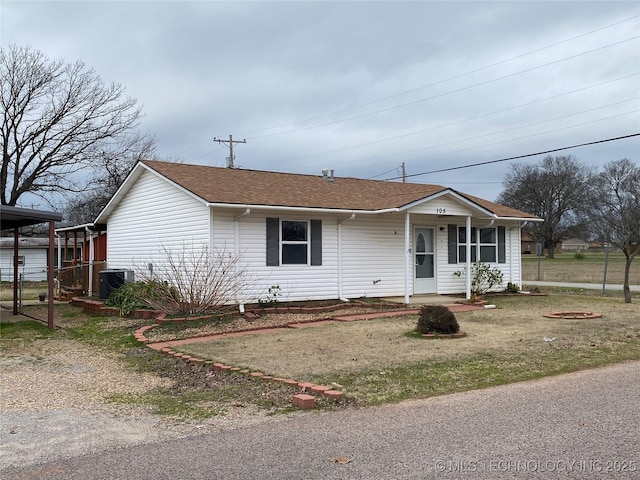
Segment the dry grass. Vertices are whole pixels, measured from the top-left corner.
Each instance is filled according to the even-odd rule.
[[[556,254],[554,259],[540,257],[540,281],[592,283],[602,283],[604,273],[605,257],[604,253],[584,253],[584,259],[576,259],[573,253]],[[625,258],[622,253],[610,254],[607,270],[607,283],[616,284],[622,284],[624,280],[624,272]],[[523,281],[530,280],[537,280],[538,270],[538,257],[531,255],[522,255]],[[640,285],[640,260],[636,258],[631,266],[630,279],[631,285]]]
[[[321,377],[339,376],[363,370],[382,370],[428,362],[455,362],[481,355],[494,355],[531,356],[551,350],[560,350],[581,355],[596,347],[610,346],[619,341],[633,340],[640,344],[640,312],[636,305],[625,304],[619,299],[587,297],[550,296],[546,297],[498,297],[493,300],[500,308],[456,314],[461,327],[469,336],[465,338],[453,340],[434,340],[410,338],[405,334],[415,328],[417,316],[355,322],[260,335],[254,335],[181,346],[181,351],[218,361],[259,370],[274,375],[304,380]],[[603,318],[592,320],[557,320],[544,318],[542,314],[557,310],[582,310],[603,312]],[[556,339],[551,342],[544,342],[544,336]]]
[[[47,293],[47,282],[31,282],[27,281],[23,283],[22,300],[37,300],[40,293]],[[0,282],[0,301],[11,301],[13,298],[13,282]]]

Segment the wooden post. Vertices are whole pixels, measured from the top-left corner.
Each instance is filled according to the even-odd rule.
[[[49,233],[48,262],[47,276],[48,294],[48,328],[53,329],[54,327],[54,278],[54,247],[55,225],[55,221],[49,221]]]

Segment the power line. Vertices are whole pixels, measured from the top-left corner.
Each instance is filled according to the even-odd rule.
[[[639,71],[634,73],[620,77],[570,91],[520,104],[493,111],[485,114],[474,116],[424,129],[361,144],[349,146],[334,150],[300,156],[296,156],[296,160],[317,156],[337,153],[343,151],[386,142],[436,130],[461,124],[467,122],[480,119],[514,110],[518,108],[529,106],[546,101],[558,98],[567,95],[583,91],[610,83],[626,79],[630,77],[640,75]],[[409,151],[385,155],[373,158],[380,158],[386,156],[391,156],[414,151],[422,150],[422,148]],[[597,107],[602,108],[615,104],[610,104],[603,107]]]
[[[628,135],[595,141],[563,147],[527,154],[504,158],[496,160],[487,161],[447,168],[430,171],[408,175],[405,177],[413,177],[436,173],[440,173],[479,166],[503,162],[540,155],[546,154],[569,149],[615,141],[621,140],[638,136],[640,136],[640,132]],[[395,180],[400,179],[403,177],[394,177],[387,180]]]
[[[467,72],[459,74],[422,86],[376,100],[326,114],[311,117],[295,122],[272,127],[267,127],[247,132],[244,134],[257,133],[263,131],[277,129],[307,122],[335,115],[378,103],[412,93],[450,81],[460,78],[518,59],[528,56],[591,34],[626,22],[640,17],[640,14],[630,17],[563,40],[547,45],[543,47],[499,61],[492,64],[483,66]],[[262,137],[252,137],[254,138],[263,138]]]
[[[391,111],[408,106],[413,105],[467,90],[480,86],[486,85],[494,82],[526,73],[563,62],[572,59],[627,42],[640,38],[640,34],[632,37],[586,51],[557,60],[494,78],[438,94],[432,96],[370,112],[316,125],[309,126],[287,131],[268,134],[251,137],[251,139],[256,139],[299,132],[331,125]]]

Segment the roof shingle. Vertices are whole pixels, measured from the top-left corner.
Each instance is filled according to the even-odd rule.
[[[438,185],[367,180],[345,177],[336,177],[333,183],[319,176],[215,167],[153,161],[142,161],[146,166],[209,203],[294,207],[345,210],[375,211],[402,207],[433,195],[451,189]],[[536,218],[535,216],[476,197],[457,192],[460,195],[501,217]]]

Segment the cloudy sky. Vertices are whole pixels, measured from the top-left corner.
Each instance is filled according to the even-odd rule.
[[[430,172],[640,133],[640,3],[636,1],[367,2],[119,1],[1,1],[0,6],[0,43],[29,45],[54,59],[82,60],[105,80],[119,82],[142,106],[145,115],[140,129],[155,134],[158,155],[190,163],[223,166],[229,150],[213,138],[247,139],[235,147],[235,164],[243,168],[321,175],[322,168],[335,169],[335,175],[382,179],[398,178],[403,162],[410,181],[440,184],[494,200],[502,189],[502,180],[514,161],[436,173]],[[625,157],[640,162],[640,137],[560,151],[594,167]],[[538,163],[543,154],[516,161]]]

